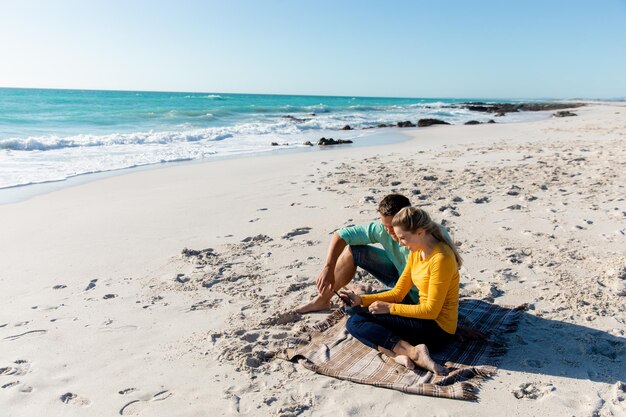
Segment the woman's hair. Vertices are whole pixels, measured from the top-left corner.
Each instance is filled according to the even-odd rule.
[[[393,227],[400,227],[402,230],[414,233],[421,228],[432,235],[439,241],[443,242],[451,248],[455,256],[458,267],[460,268],[463,261],[454,243],[448,234],[443,232],[442,226],[432,220],[426,211],[416,207],[405,207],[398,212],[394,217],[392,223]]]

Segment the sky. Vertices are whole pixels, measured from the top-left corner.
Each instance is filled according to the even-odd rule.
[[[626,0],[527,0],[521,1],[437,0],[389,1],[375,0],[247,0],[148,0],[0,0],[0,87],[177,91],[402,97],[477,98],[626,98]]]

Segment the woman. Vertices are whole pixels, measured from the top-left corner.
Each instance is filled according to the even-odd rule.
[[[462,260],[454,244],[449,237],[443,234],[438,224],[432,221],[426,211],[413,207],[406,207],[394,216],[392,224],[400,243],[411,251],[405,268],[393,289],[382,293],[358,296],[352,293],[343,293],[350,298],[352,306],[368,307],[352,315],[347,324],[348,331],[361,342],[384,353],[409,369],[414,369],[416,365],[437,374],[446,375],[449,371],[444,367],[435,363],[430,356],[429,349],[434,350],[440,349],[452,340],[457,327],[459,290],[459,277],[458,268],[462,265]],[[419,304],[400,304],[413,284],[419,289]]]

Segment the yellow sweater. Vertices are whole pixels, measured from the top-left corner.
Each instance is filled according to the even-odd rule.
[[[456,332],[458,317],[459,285],[459,274],[455,256],[450,247],[443,242],[439,242],[425,260],[421,260],[420,252],[411,252],[408,257],[406,267],[393,289],[382,293],[361,296],[362,306],[367,307],[375,301],[383,301],[392,303],[390,310],[391,314],[405,317],[434,320],[446,332],[452,334]],[[419,303],[415,305],[399,304],[404,298],[413,284],[419,289]]]

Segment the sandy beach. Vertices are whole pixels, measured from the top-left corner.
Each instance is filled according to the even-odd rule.
[[[440,126],[399,130],[410,139],[389,145],[332,148],[324,151],[269,155],[171,166],[125,173],[0,206],[0,416],[103,416],[126,415],[161,416],[360,416],[405,415],[440,416],[625,416],[626,404],[626,103],[594,103],[574,110],[577,116],[522,123]],[[423,397],[334,379],[311,372],[298,364],[271,357],[296,330],[327,317],[328,311],[299,316],[290,311],[316,294],[315,282],[332,232],[345,225],[365,223],[377,218],[377,201],[390,192],[403,193],[450,229],[466,261],[461,271],[461,295],[513,306],[529,304],[516,332],[507,337],[509,351],[502,357],[497,374],[482,385],[478,402]],[[355,281],[373,282],[367,275]]]

